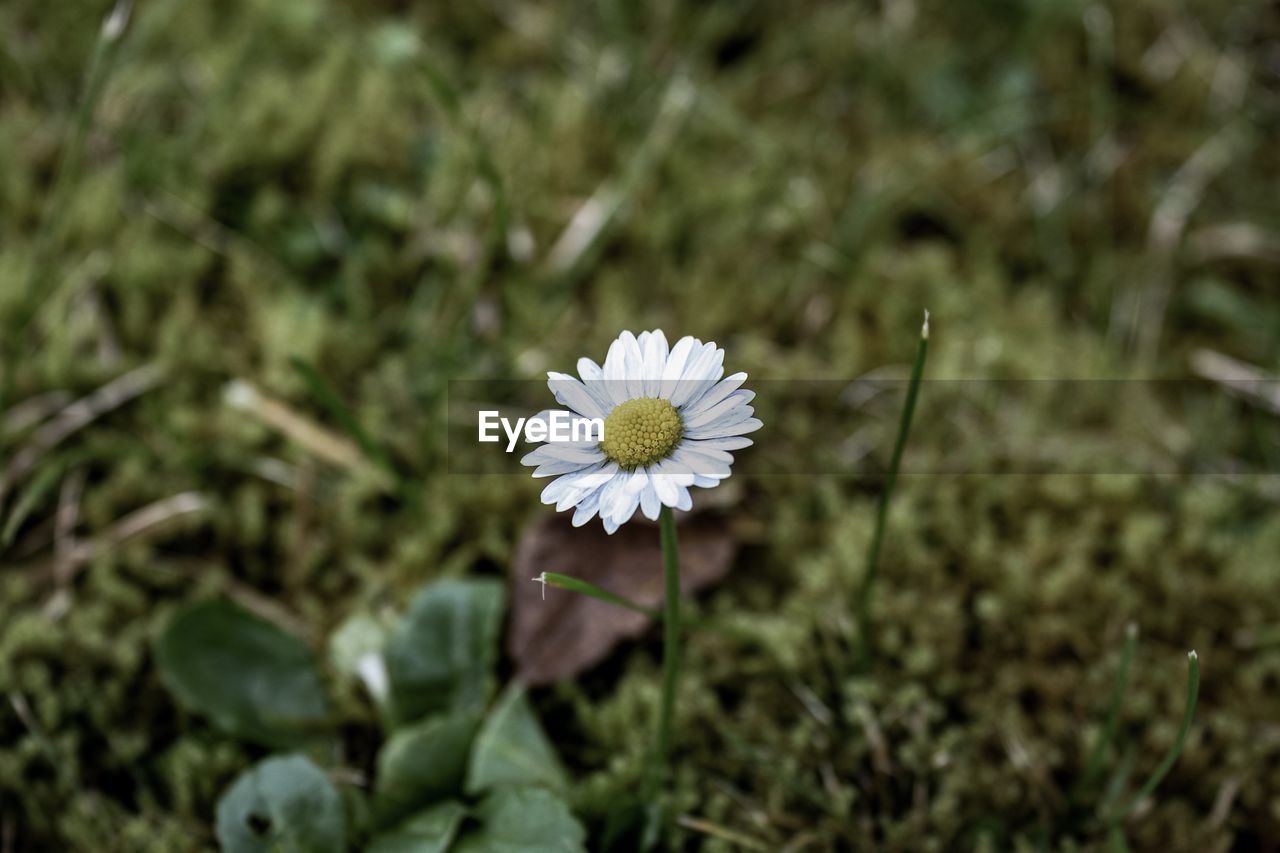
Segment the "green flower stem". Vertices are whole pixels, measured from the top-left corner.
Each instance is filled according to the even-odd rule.
[[[53,187],[47,197],[42,219],[32,242],[32,262],[22,291],[16,303],[16,323],[4,346],[4,356],[0,361],[0,411],[6,407],[13,396],[16,379],[16,365],[20,359],[23,332],[39,311],[42,296],[47,299],[56,244],[68,206],[67,201],[79,176],[83,150],[106,82],[114,66],[121,38],[131,12],[132,0],[118,0],[104,21],[90,57],[84,83],[71,132],[60,153]]]
[[[663,685],[656,740],[645,785],[645,799],[652,801],[666,773],[670,749],[679,663],[680,621],[679,607],[680,599],[680,582],[678,548],[674,515],[671,508],[663,505],[659,517],[664,568],[665,590]]]
[[[1175,764],[1185,745],[1185,741],[1192,723],[1197,702],[1200,676],[1197,652],[1193,650],[1188,655],[1189,670],[1184,715],[1175,741],[1167,752],[1160,764],[1137,793],[1129,800],[1125,806],[1113,814],[1109,822],[1110,827],[1116,827],[1126,819],[1139,802],[1150,796]]]
[[[1102,769],[1102,764],[1107,748],[1114,740],[1118,729],[1121,706],[1125,696],[1138,633],[1136,624],[1131,623],[1126,627],[1119,669],[1116,678],[1102,733],[1090,753],[1082,779],[1082,786],[1091,786]]]
[[[909,433],[927,357],[929,337],[928,316],[927,310],[901,416],[899,428],[887,476],[878,507],[873,534],[869,547],[866,568],[857,598],[856,608],[860,645],[859,655],[862,662],[868,660],[871,652],[870,601],[875,580],[877,576],[880,550],[887,518],[888,509],[896,483],[903,453]]]

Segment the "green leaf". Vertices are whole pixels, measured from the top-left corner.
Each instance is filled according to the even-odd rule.
[[[467,714],[431,719],[396,731],[383,746],[378,755],[374,808],[375,818],[380,825],[391,824],[434,802],[460,794],[467,767],[467,760],[479,722],[478,716]]]
[[[476,794],[504,785],[543,785],[556,790],[567,788],[567,778],[555,752],[533,710],[522,687],[514,684],[507,689],[486,718],[476,739],[467,778],[467,793]]]
[[[270,746],[292,746],[304,742],[326,723],[329,708],[310,649],[303,641],[226,600],[211,600],[190,605],[177,612],[158,636],[154,650],[161,677],[180,702],[193,711],[207,716],[217,725],[228,732]]]
[[[423,588],[414,598],[407,614],[388,640],[385,658],[391,686],[393,715],[398,723],[410,722],[433,712],[478,711],[486,705],[493,691],[498,637],[504,605],[503,585],[497,580],[485,579],[439,581]]]
[[[449,800],[438,804],[406,820],[394,829],[378,835],[372,840],[365,853],[445,853],[455,838],[467,813],[466,808],[457,801]]]
[[[582,826],[573,816],[566,803],[555,794],[543,788],[527,787],[523,788],[502,788],[489,795],[477,808],[477,817],[483,822],[480,829],[466,835],[452,853],[583,853],[586,833]]]
[[[309,760],[301,755],[269,758],[242,774],[225,793],[218,803],[216,815],[216,836],[225,853],[342,853],[346,848],[346,819],[341,798],[324,773]]]

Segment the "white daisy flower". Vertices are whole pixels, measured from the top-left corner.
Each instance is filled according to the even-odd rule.
[[[569,408],[571,416],[603,419],[603,440],[546,443],[523,457],[522,464],[535,467],[533,477],[557,477],[542,492],[541,500],[561,511],[574,507],[573,526],[581,526],[598,514],[611,535],[639,509],[648,519],[657,520],[662,505],[687,511],[692,505],[690,487],[712,488],[730,475],[734,452],[754,443],[744,435],[762,427],[750,404],[755,392],[740,389],[748,374],[738,373],[722,379],[724,350],[687,335],[669,348],[662,330],[634,335],[626,330],[610,346],[603,368],[585,357],[577,362],[579,377],[550,371],[548,384],[557,402]]]

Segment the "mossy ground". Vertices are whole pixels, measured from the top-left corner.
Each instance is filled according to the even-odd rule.
[[[660,328],[722,342],[736,369],[769,379],[849,378],[910,359],[923,306],[935,315],[931,377],[1185,377],[1193,351],[1207,346],[1274,372],[1280,367],[1277,12],[1266,2],[1004,3],[363,3],[316,0],[139,3],[95,111],[79,172],[56,212],[47,205],[106,3],[8,0],[0,10],[0,316],[11,404],[57,390],[77,398],[141,363],[160,365],[159,385],[45,453],[8,499],[31,510],[0,557],[0,849],[171,850],[209,848],[215,797],[258,754],[179,710],[156,678],[148,640],[175,603],[224,590],[271,608],[319,642],[354,609],[402,606],[413,586],[438,575],[505,570],[521,527],[537,514],[539,483],[446,475],[444,401],[448,377],[534,377],[602,353],[620,328]],[[782,850],[1098,847],[1090,803],[1071,799],[1104,713],[1127,622],[1142,629],[1115,760],[1139,781],[1168,748],[1179,720],[1187,649],[1199,649],[1205,675],[1188,750],[1127,834],[1136,849],[1250,849],[1280,837],[1280,527],[1274,485],[1275,425],[1242,405],[1190,413],[1219,422],[1236,475],[906,476],[899,484],[875,602],[878,656],[866,675],[846,676],[857,587],[880,481],[832,477],[743,479],[731,517],[744,546],[731,580],[699,606],[762,632],[770,642],[750,648],[713,634],[690,637],[680,712],[677,812]],[[635,781],[659,687],[653,646],[623,649],[606,670],[536,697],[577,779],[577,807],[593,822]],[[332,384],[404,479],[398,487],[373,470],[335,466],[223,400],[227,383],[241,379],[314,421],[333,423],[292,361],[298,357]],[[199,491],[208,507],[101,550],[68,580],[51,569],[58,495],[84,476],[78,537],[107,533],[122,516],[178,493]],[[918,420],[911,444],[919,458],[997,459],[1008,424],[983,411],[966,431]],[[1179,459],[1177,426],[1153,390],[1155,419],[1106,435],[1110,459]],[[344,766],[368,770],[375,745],[371,710],[352,689],[343,698]],[[1030,408],[1017,435],[1094,441],[1091,426]],[[557,240],[593,193],[600,230],[581,246]],[[687,819],[671,841],[687,849],[733,849]],[[779,411],[756,452],[805,429]],[[6,464],[30,433],[0,434]]]

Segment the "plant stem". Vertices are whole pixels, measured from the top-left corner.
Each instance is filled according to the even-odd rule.
[[[1091,751],[1081,781],[1082,786],[1091,786],[1102,769],[1102,763],[1108,746],[1113,742],[1118,729],[1121,706],[1127,690],[1128,679],[1137,639],[1137,625],[1131,622],[1126,628],[1120,664],[1116,678],[1102,733]]]
[[[1124,821],[1140,801],[1151,795],[1176,762],[1182,751],[1193,719],[1197,701],[1200,675],[1197,653],[1193,650],[1188,655],[1189,670],[1184,715],[1175,741],[1167,752],[1160,764],[1137,793],[1130,799],[1126,805],[1115,813],[1109,822],[1110,826],[1115,827]]]
[[[71,134],[60,152],[54,183],[47,197],[42,219],[32,242],[32,262],[23,288],[16,303],[16,317],[4,346],[3,356],[0,360],[0,411],[11,402],[16,381],[16,366],[21,354],[22,335],[39,310],[42,294],[47,300],[49,293],[40,293],[47,285],[68,198],[79,175],[83,149],[96,112],[97,105],[114,65],[119,43],[131,11],[132,0],[118,0],[104,21],[88,63],[84,86],[76,112]]]
[[[873,587],[878,571],[879,556],[890,503],[898,475],[902,456],[909,433],[927,357],[929,334],[927,310],[900,421],[899,429],[883,491],[878,505],[873,534],[869,547],[866,568],[857,599],[857,620],[860,637],[860,657],[863,662],[870,658],[871,648],[870,615],[870,600]]]
[[[646,799],[651,801],[666,774],[671,741],[671,733],[679,665],[680,619],[679,613],[680,593],[679,559],[674,515],[671,508],[663,505],[659,518],[664,569],[665,587],[664,646],[663,663],[663,683],[656,741],[646,782]]]

